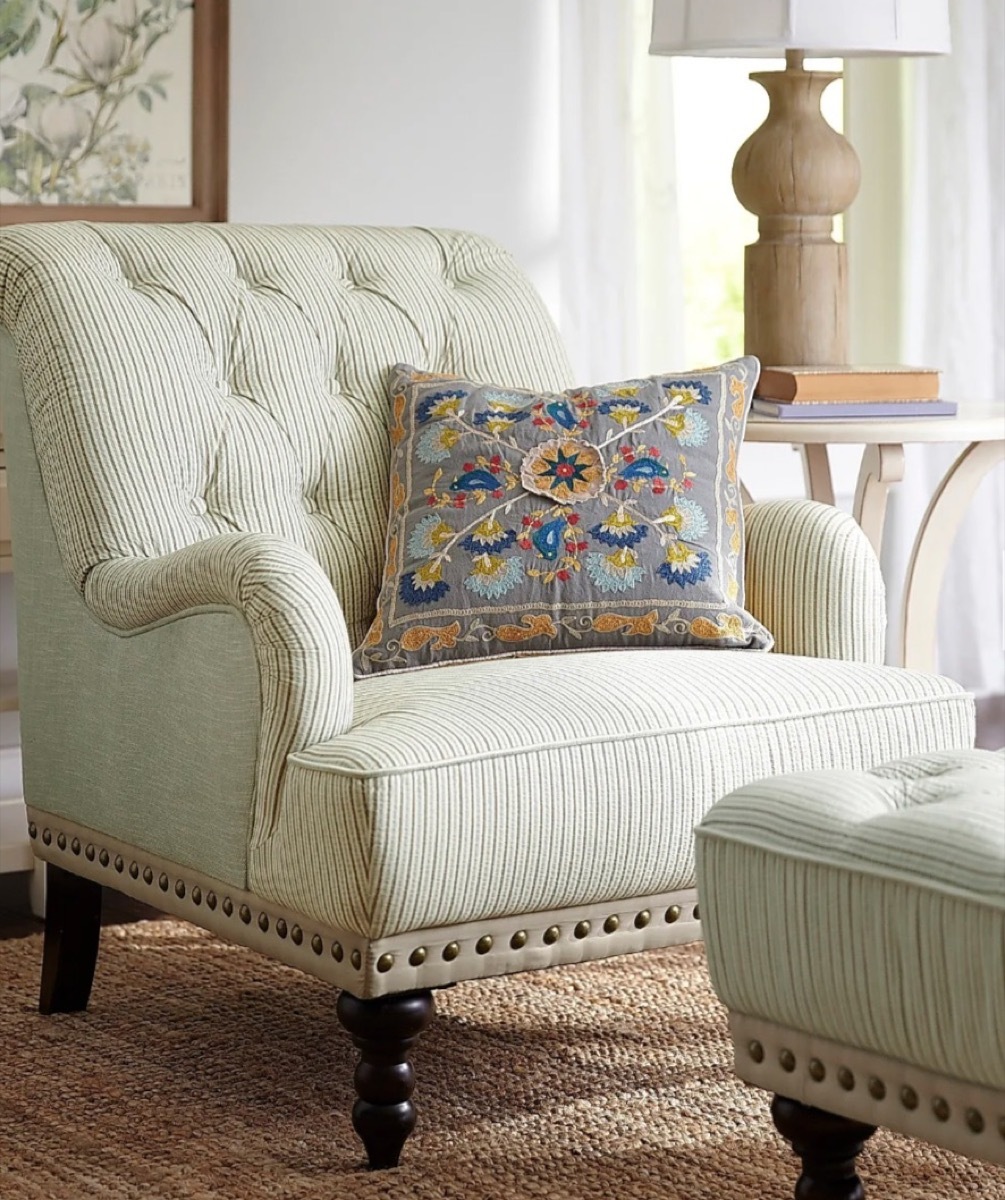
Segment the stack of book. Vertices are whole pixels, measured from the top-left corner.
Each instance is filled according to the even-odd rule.
[[[756,415],[782,420],[819,420],[953,416],[957,410],[956,403],[939,399],[939,373],[936,369],[904,366],[802,366],[798,367],[765,367],[761,373],[751,409]]]

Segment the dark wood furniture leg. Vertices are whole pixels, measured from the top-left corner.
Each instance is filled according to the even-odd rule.
[[[99,944],[102,888],[98,883],[64,870],[49,863],[46,867],[46,912],[39,1012],[45,1014],[85,1011],[89,1000],[95,969]]]
[[[370,1170],[397,1167],[402,1147],[416,1124],[416,1111],[411,1099],[415,1081],[414,1069],[408,1059],[409,1052],[434,1015],[434,1000],[430,990],[421,990],[362,1001],[343,990],[337,999],[337,1014],[361,1055],[353,1077],[357,1096],[352,1115],[354,1128],[364,1143]]]
[[[877,1128],[800,1103],[777,1094],[772,1101],[771,1111],[776,1128],[790,1143],[802,1162],[802,1172],[795,1189],[795,1200],[864,1200],[865,1189],[856,1171],[856,1160],[866,1141]]]

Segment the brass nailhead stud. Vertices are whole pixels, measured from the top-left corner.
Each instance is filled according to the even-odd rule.
[[[808,1072],[810,1076],[814,1081],[819,1082],[823,1081],[826,1075],[826,1070],[824,1064],[818,1059],[812,1058],[808,1065]]]
[[[421,946],[414,949],[409,956],[409,964],[415,967],[421,966],[425,962],[427,955],[426,948]]]
[[[211,891],[207,893],[206,899],[207,907],[212,911],[216,909],[217,903],[217,897],[215,892]]]
[[[917,1108],[918,1104],[918,1097],[916,1092],[912,1087],[905,1085],[900,1090],[900,1099],[903,1106],[909,1110],[913,1110]]]
[[[67,841],[66,837],[64,833],[60,833],[57,838],[57,845],[60,850],[66,850]]]
[[[493,939],[491,935],[484,935],[476,942],[476,952],[481,955],[487,954],[492,949],[493,943]]]
[[[263,933],[267,932],[269,928],[269,916],[263,912],[258,915],[258,926]]]
[[[665,913],[665,919],[667,923],[674,923],[678,921],[681,915],[681,907],[675,904],[668,907]]]
[[[854,1089],[855,1083],[854,1073],[848,1067],[840,1067],[837,1073],[837,1079],[841,1088],[846,1091],[850,1091]]]
[[[186,884],[181,880],[177,880],[174,888],[176,896],[180,899],[184,899],[186,892]]]
[[[591,924],[588,920],[583,920],[576,924],[574,931],[574,936],[578,939],[584,939],[590,934]]]
[[[606,933],[610,934],[615,932],[619,929],[620,921],[618,915],[611,915],[605,920],[603,928]]]
[[[312,936],[311,945],[313,952],[317,955],[321,955],[323,951],[323,941],[320,935],[316,934]]]
[[[79,838],[73,837],[71,844],[71,850],[74,855],[79,855],[81,851],[81,844]]]
[[[787,1049],[782,1049],[779,1054],[778,1059],[779,1063],[783,1070],[789,1073],[794,1072],[796,1065],[796,1058],[793,1052]]]
[[[517,930],[512,936],[510,940],[510,947],[513,949],[520,949],[527,944],[528,937],[527,932],[523,930]]]
[[[298,946],[302,944],[303,938],[303,932],[300,926],[295,924],[292,928],[290,936],[294,944]]]
[[[102,849],[98,857],[101,866],[107,868],[110,861],[110,857],[109,853],[106,849]]]
[[[385,953],[380,956],[377,961],[376,966],[377,971],[381,973],[387,973],[393,967],[394,961],[393,955],[389,953]]]
[[[117,855],[114,861],[114,868],[117,873],[122,873],[124,869],[124,860],[121,855]]]
[[[636,914],[634,921],[635,926],[638,930],[644,928],[651,922],[651,914],[650,910],[643,910]]]
[[[559,940],[561,932],[558,926],[553,925],[547,928],[544,933],[543,938],[545,944],[553,944]]]
[[[225,897],[222,904],[222,910],[225,916],[230,917],[233,913],[233,903],[230,897]]]
[[[287,922],[283,918],[279,918],[276,923],[276,932],[280,939],[286,939],[288,932]]]
[[[983,1132],[985,1125],[984,1119],[981,1113],[977,1109],[971,1108],[967,1108],[965,1115],[966,1123],[969,1129],[976,1134]]]
[[[1005,1116],[1003,1116],[998,1118],[997,1126],[1000,1137],[1005,1141]]]
[[[139,868],[137,862],[131,862],[129,868],[129,874],[132,879],[137,879],[139,875]]]
[[[252,914],[250,908],[247,904],[242,904],[239,909],[240,920],[246,924],[250,924]]]
[[[37,825],[33,822],[29,822],[29,835],[31,839],[35,839],[37,836]]]
[[[460,952],[459,942],[453,941],[443,947],[442,956],[445,961],[452,961],[456,959]]]
[[[165,873],[161,873],[158,880],[160,889],[165,892],[168,890],[170,881],[168,875]]]
[[[202,895],[201,888],[197,885],[192,888],[191,897],[193,903],[197,906],[201,905],[202,901]]]
[[[144,868],[143,875],[144,882],[148,885],[152,885],[154,877],[152,867],[148,866]]]
[[[695,904],[693,911],[693,918],[696,922],[700,920],[700,912],[699,905]]]
[[[881,1101],[885,1098],[887,1089],[885,1083],[877,1077],[871,1076],[868,1082],[868,1091],[874,1100]]]
[[[361,966],[362,958],[361,953],[358,949],[354,949],[351,953],[350,960],[354,969],[359,970]]]
[[[764,1049],[762,1044],[756,1040],[752,1040],[748,1045],[748,1052],[752,1060],[756,1063],[761,1063],[764,1058]]]
[[[340,942],[337,941],[332,944],[331,952],[333,959],[337,962],[342,962],[344,955],[344,951]]]
[[[950,1105],[943,1097],[935,1096],[932,1101],[932,1111],[937,1120],[941,1122],[947,1122],[950,1116]]]
[[[95,847],[91,844],[87,844],[85,848],[85,858],[89,861],[94,861],[95,857]]]
[[[52,840],[52,835],[50,830],[47,828],[43,830],[42,838],[44,845],[50,845]]]

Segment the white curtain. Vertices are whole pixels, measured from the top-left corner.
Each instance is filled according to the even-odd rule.
[[[998,407],[1005,433],[1005,5],[1001,0],[951,0],[953,53],[945,57],[905,60],[895,65],[864,61],[849,64],[850,135],[863,160],[864,193],[870,179],[887,181],[899,196],[863,196],[864,211],[853,207],[849,227],[855,305],[859,310],[859,324],[889,329],[891,360],[940,366],[944,396]],[[984,697],[1005,692],[1005,473],[999,468],[986,479],[965,516],[941,591],[937,668]],[[908,447],[905,482],[892,491],[883,556],[891,603],[891,654],[898,640],[901,588],[914,535],[929,498],[961,446]],[[873,126],[884,121],[899,125],[901,165],[890,172],[891,137],[878,136]],[[886,273],[875,294],[895,298],[900,320],[890,322],[868,293],[877,273]],[[886,249],[873,254],[880,238]],[[885,236],[876,226],[888,222]]]
[[[684,319],[676,198],[671,75],[668,61],[648,56],[651,0],[560,0],[561,176],[560,224],[561,326],[579,382],[594,383],[682,367]]]

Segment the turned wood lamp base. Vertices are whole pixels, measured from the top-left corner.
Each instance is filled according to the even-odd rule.
[[[766,120],[739,149],[733,165],[733,186],[739,202],[758,217],[759,239],[745,249],[745,353],[756,355],[765,365],[827,365],[848,363],[847,246],[832,239],[833,218],[848,208],[858,191],[860,175],[859,159],[849,142],[826,121],[819,106],[824,89],[841,74],[803,70],[803,51],[787,51],[785,71],[755,72],[750,76],[768,92],[770,107]]]

